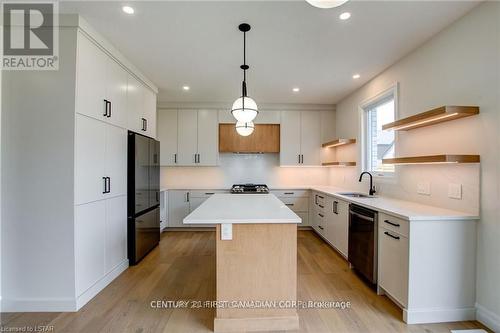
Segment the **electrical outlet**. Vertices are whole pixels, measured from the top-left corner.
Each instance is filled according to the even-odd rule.
[[[417,193],[423,195],[430,195],[431,193],[430,186],[430,182],[424,181],[422,182],[418,182],[417,185]]]
[[[460,184],[453,183],[449,183],[448,188],[448,197],[454,199],[462,199],[462,185]]]
[[[221,240],[232,240],[232,224],[221,224]]]

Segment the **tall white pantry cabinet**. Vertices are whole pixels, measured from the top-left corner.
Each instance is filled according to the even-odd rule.
[[[16,212],[21,207],[7,204],[7,214],[11,213],[12,225],[18,223],[11,235],[19,235],[23,250],[15,249],[14,243],[5,245],[5,256],[18,263],[17,267],[4,275],[2,311],[74,311],[79,309],[128,267],[127,250],[127,134],[129,130],[151,137],[156,138],[156,100],[157,88],[82,19],[75,15],[63,15],[60,26],[60,62],[59,71],[8,73],[6,81],[12,89],[7,93],[9,134],[15,147],[7,147],[7,156],[14,158],[10,171],[14,176],[17,162],[23,170],[26,185],[12,184],[13,197],[22,198],[28,212]],[[24,186],[30,186],[30,193],[21,193]],[[30,232],[22,232],[29,225]],[[21,88],[23,95],[15,90]]]

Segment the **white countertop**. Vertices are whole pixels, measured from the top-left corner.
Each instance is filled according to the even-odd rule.
[[[301,223],[301,218],[298,216],[273,194],[227,194],[214,194],[204,202],[183,220],[183,224],[274,224],[278,223],[282,224],[286,223],[297,224]]]
[[[270,187],[271,191],[276,190],[287,190],[291,189],[314,190],[328,195],[333,196],[348,202],[353,203],[381,212],[386,213],[404,219],[411,221],[468,220],[478,220],[480,216],[469,213],[442,208],[383,196],[376,196],[372,198],[356,198],[344,196],[339,194],[345,192],[359,192],[332,186],[310,185],[299,185],[297,186],[282,186]],[[219,189],[230,190],[226,188],[212,188],[195,188],[198,189]],[[179,188],[168,188],[167,190],[181,189]]]

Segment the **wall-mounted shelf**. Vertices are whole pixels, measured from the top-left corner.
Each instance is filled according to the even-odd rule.
[[[356,166],[356,162],[325,162],[321,164],[323,165],[321,166]]]
[[[418,114],[389,123],[382,126],[382,130],[409,130],[421,127],[429,126],[443,122],[449,121],[474,115],[479,114],[479,107],[475,106],[444,106]]]
[[[480,155],[432,155],[430,156],[423,156],[403,157],[384,159],[382,161],[383,164],[437,164],[470,163],[480,163]]]
[[[323,143],[322,146],[323,148],[330,147],[336,147],[344,145],[356,143],[356,139],[346,139],[341,138],[325,143]]]

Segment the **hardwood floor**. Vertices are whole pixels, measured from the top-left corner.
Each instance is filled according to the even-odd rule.
[[[164,232],[160,246],[154,250],[138,265],[128,269],[77,313],[6,313],[1,315],[2,328],[46,325],[53,326],[53,332],[166,332],[170,333],[193,332],[212,332],[214,309],[155,309],[150,306],[152,301],[161,300],[213,300],[215,296],[215,232]],[[349,269],[346,261],[311,231],[298,231],[298,300],[350,301],[351,309],[309,309],[299,310],[300,332],[412,332],[448,332],[452,329],[485,328],[477,322],[467,322],[421,325],[407,325],[402,322],[402,311],[384,296],[378,296]]]

